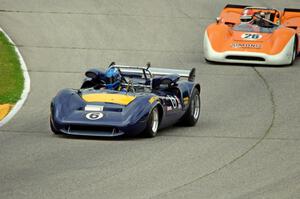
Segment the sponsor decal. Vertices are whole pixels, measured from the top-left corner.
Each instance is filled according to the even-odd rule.
[[[158,96],[154,96],[149,99],[149,103],[151,104],[160,98],[156,97]]]
[[[189,97],[186,97],[182,100],[184,101],[184,105],[187,105],[189,102]]]
[[[253,48],[257,49],[261,48],[261,44],[257,44],[245,43],[235,43],[231,44],[231,47],[234,48]]]
[[[86,110],[84,111],[103,111],[104,106],[103,108],[103,106],[95,105],[86,105],[84,109]]]
[[[245,40],[257,40],[263,37],[261,36],[263,35],[256,33],[245,33],[243,34],[242,34],[241,38]]]
[[[103,113],[99,112],[91,112],[87,114],[86,113],[86,118],[90,120],[97,120],[102,118],[103,117]]]

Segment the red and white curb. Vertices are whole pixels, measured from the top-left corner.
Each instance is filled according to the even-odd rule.
[[[21,108],[26,100],[28,95],[30,91],[30,79],[26,64],[19,50],[13,41],[4,30],[0,27],[0,31],[5,35],[11,44],[13,44],[14,48],[19,60],[23,74],[24,78],[24,87],[20,100],[16,103],[12,109],[0,122],[0,127],[7,123]]]

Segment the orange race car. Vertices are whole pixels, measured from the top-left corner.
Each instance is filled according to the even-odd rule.
[[[293,9],[285,8],[282,12],[276,9],[263,7],[253,7],[241,5],[237,5],[227,4],[217,19],[216,17],[216,22],[208,26],[205,32],[204,41],[203,45],[205,58],[208,61],[235,63],[248,63],[255,64],[278,65],[288,65],[293,63],[300,50],[300,9]]]

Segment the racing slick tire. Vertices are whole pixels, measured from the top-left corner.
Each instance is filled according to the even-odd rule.
[[[51,131],[55,134],[62,134],[62,132],[61,132],[55,128],[55,127],[51,119],[50,120],[50,125]]]
[[[197,122],[199,118],[200,114],[201,105],[200,96],[199,90],[195,88],[191,96],[189,108],[187,110],[185,114],[182,118],[181,122],[183,125],[190,126],[194,126]]]
[[[143,136],[150,138],[155,137],[157,134],[159,123],[159,112],[157,107],[154,107],[151,112],[149,118],[147,122],[147,124],[146,128],[143,133]]]

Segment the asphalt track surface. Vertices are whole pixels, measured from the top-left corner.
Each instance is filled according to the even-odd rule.
[[[13,198],[81,198],[155,198],[200,198],[225,199],[265,198],[292,199],[300,198],[300,92],[300,57],[292,67],[257,67],[241,65],[233,65],[208,64],[203,60],[202,43],[205,26],[212,22],[222,8],[228,2],[220,0],[209,1],[203,0],[125,0],[75,0],[71,1],[19,0],[0,0],[0,25],[8,33],[18,46],[30,71],[31,83],[31,92],[24,106],[12,120],[0,129],[0,199]],[[112,61],[122,64],[144,65],[149,60],[154,66],[197,69],[197,79],[202,85],[202,109],[200,121],[194,128],[174,127],[162,131],[153,139],[140,139],[110,140],[54,136],[49,130],[49,103],[58,90],[66,87],[79,88],[84,72],[87,68],[96,66],[103,69]],[[271,1],[257,1],[242,2],[260,6],[289,7],[300,8],[299,0]],[[241,3],[236,0],[230,3]]]

